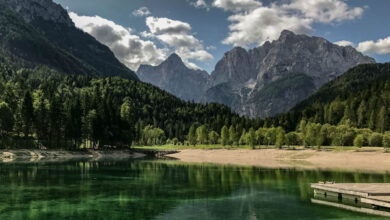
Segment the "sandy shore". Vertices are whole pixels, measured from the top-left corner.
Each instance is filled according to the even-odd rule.
[[[88,158],[96,160],[104,158],[115,158],[119,159],[124,158],[138,158],[146,156],[142,153],[138,153],[131,151],[127,150],[105,151],[98,151],[93,150],[83,151],[76,151],[54,150],[32,150],[23,149],[19,150],[0,150],[0,162],[12,162],[16,160],[27,161],[37,161],[46,160],[44,161],[53,160],[53,161],[62,160],[77,159]]]
[[[256,166],[270,168],[286,168],[321,169],[337,169],[349,171],[359,171],[378,172],[382,173],[390,171],[390,153],[386,153],[382,148],[365,148],[358,151],[353,150],[337,152],[333,151],[299,150],[284,150],[272,149],[250,150],[228,150],[224,149],[218,150],[183,150],[178,153],[169,155],[171,157],[179,159],[185,162],[210,163],[227,164],[235,165]]]

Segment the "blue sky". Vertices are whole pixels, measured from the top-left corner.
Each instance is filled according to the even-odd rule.
[[[281,29],[288,29],[300,33],[323,37],[332,42],[339,42],[343,45],[352,45],[362,52],[375,58],[379,62],[390,62],[390,30],[388,22],[390,18],[390,0],[280,0],[276,1],[256,0],[89,0],[54,0],[69,10],[76,25],[80,28],[94,36],[100,41],[110,47],[118,58],[133,70],[137,69],[140,64],[158,64],[173,52],[178,53],[189,67],[198,68],[211,72],[224,53],[236,45],[250,48],[261,45],[264,41],[277,39]]]

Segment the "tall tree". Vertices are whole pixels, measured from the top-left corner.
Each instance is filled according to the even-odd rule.
[[[376,127],[378,132],[384,133],[388,128],[388,119],[386,107],[382,106],[379,112],[377,120],[377,123]]]
[[[206,144],[207,142],[208,133],[207,129],[205,125],[202,125],[200,126],[196,129],[197,141],[199,144]]]
[[[33,101],[32,98],[30,91],[27,91],[24,96],[21,108],[21,116],[23,121],[24,135],[26,138],[31,132],[31,130],[34,117]]]
[[[187,136],[188,136],[187,138],[190,144],[192,145],[196,145],[197,138],[196,133],[195,125],[193,124],[190,128]]]
[[[229,129],[229,141],[231,145],[238,145],[238,140],[237,140],[238,135],[237,135],[235,127],[232,124]]]
[[[221,131],[221,141],[223,146],[228,145],[229,143],[230,138],[229,137],[229,131],[227,126],[225,125],[224,125]]]
[[[14,119],[13,114],[7,103],[3,102],[0,102],[0,137],[5,137],[7,136],[10,131],[11,133],[14,123]]]

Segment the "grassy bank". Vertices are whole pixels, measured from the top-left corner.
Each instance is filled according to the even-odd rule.
[[[191,145],[187,146],[181,145],[157,145],[155,146],[138,146],[132,147],[133,149],[150,150],[185,150],[196,149],[203,150],[216,150],[220,149],[237,150],[242,149],[249,150],[253,148],[248,145],[230,146],[232,145]],[[365,147],[361,148],[350,146],[323,146],[319,148],[318,147],[314,147],[294,146],[289,147],[285,146],[281,148],[281,149],[288,150],[298,150],[309,149],[340,152],[343,151],[363,151],[383,149],[384,148],[372,147]],[[263,145],[259,146],[256,146],[255,149],[280,149],[275,146],[270,146]]]

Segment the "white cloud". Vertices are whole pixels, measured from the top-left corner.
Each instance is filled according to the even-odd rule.
[[[203,8],[207,10],[209,10],[210,9],[208,5],[205,1],[206,0],[193,0],[195,1],[191,1],[190,4],[196,8]]]
[[[353,8],[349,8],[349,7],[344,1],[336,0],[294,0],[289,4],[283,6],[287,9],[295,9],[301,12],[306,18],[310,18],[317,22],[325,23],[340,22],[344,20],[352,20],[359,17],[363,14],[363,8],[357,7]]]
[[[339,46],[344,46],[342,47],[350,46],[355,47],[354,43],[349,41],[343,40],[339,41],[333,43]]]
[[[276,6],[270,7],[260,7],[248,13],[240,13],[232,15],[228,19],[232,23],[229,27],[230,31],[229,36],[222,42],[225,44],[232,44],[236,46],[246,46],[255,43],[260,45],[267,41],[276,40],[280,35],[281,31],[286,29],[299,34],[308,33],[312,31],[311,23],[312,23],[311,19],[303,18],[296,16],[292,16],[280,10]]]
[[[158,49],[153,42],[148,40],[147,41],[143,40],[138,36],[131,33],[131,29],[114,23],[114,22],[98,16],[80,16],[70,11],[69,15],[77,27],[90,34],[96,38],[100,42],[104,44],[110,48],[118,59],[132,70],[137,70],[140,64],[147,64],[156,65],[163,61],[167,56],[167,49]]]
[[[151,38],[155,38],[159,40],[166,45],[174,50],[183,60],[186,65],[192,68],[199,68],[194,64],[190,60],[204,61],[213,59],[212,55],[204,49],[203,42],[196,38],[191,32],[192,29],[190,24],[180,21],[166,18],[154,17],[146,17],[146,24],[149,28],[149,32],[143,32],[142,36]]]
[[[262,6],[262,3],[258,1],[254,0],[216,0],[213,2],[213,6],[215,7],[224,9],[226,11],[234,11],[238,12],[239,11],[245,11],[257,8]]]
[[[286,29],[294,32],[298,34],[309,34],[313,30],[312,25],[315,23],[334,23],[359,18],[363,13],[363,8],[350,8],[343,0],[286,0],[281,3],[272,3],[267,6],[256,0],[214,0],[213,6],[229,11],[234,13],[227,18],[231,23],[229,27],[230,31],[228,37],[222,41],[225,44],[232,44],[236,46],[247,46],[255,43],[260,45],[267,41],[276,40],[280,35],[281,31]]]
[[[142,7],[138,9],[133,11],[132,14],[135,16],[140,16],[138,17],[147,16],[151,14],[151,13],[147,7]]]
[[[357,50],[361,52],[367,53],[380,54],[389,54],[390,52],[390,35],[389,37],[382,39],[377,40],[376,42],[372,41],[365,41],[358,44]]]

